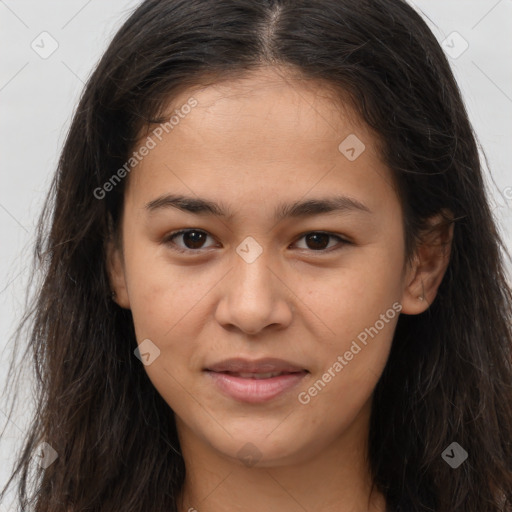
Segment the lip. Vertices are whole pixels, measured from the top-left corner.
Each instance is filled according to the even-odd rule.
[[[211,378],[216,388],[225,395],[240,402],[253,403],[262,403],[273,399],[295,387],[309,372],[297,365],[280,359],[268,358],[250,361],[242,358],[224,360],[205,368],[206,375]],[[281,372],[281,375],[262,378],[256,378],[246,374],[255,374],[276,373]]]
[[[242,358],[231,358],[213,364],[206,367],[205,370],[216,372],[247,373],[285,372],[289,373],[307,371],[302,367],[279,358],[263,358],[255,360],[251,360]]]

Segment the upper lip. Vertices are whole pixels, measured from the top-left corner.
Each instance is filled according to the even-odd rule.
[[[204,369],[215,372],[251,373],[288,372],[286,373],[308,371],[297,365],[278,358],[264,358],[255,360],[251,360],[242,358],[230,358],[208,366]]]

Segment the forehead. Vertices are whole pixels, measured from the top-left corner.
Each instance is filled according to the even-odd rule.
[[[265,188],[264,197],[304,194],[314,186],[327,191],[343,182],[346,188],[356,190],[358,184],[369,184],[377,189],[383,186],[393,187],[392,176],[379,157],[377,137],[356,114],[349,102],[336,95],[335,91],[322,82],[304,79],[273,68],[264,68],[235,79],[187,88],[174,96],[165,107],[164,121],[174,118],[157,140],[153,134],[158,125],[153,126],[141,137],[139,145],[143,144],[148,136],[155,140],[155,146],[130,175],[130,188],[156,195],[158,188],[178,186],[187,191],[205,196],[214,192],[235,198],[255,194],[260,196]]]
[[[280,68],[262,68],[232,80],[227,80],[204,87],[200,86],[183,91],[170,102],[165,117],[183,105],[193,96],[198,103],[193,112],[194,120],[183,124],[182,132],[192,139],[197,131],[204,137],[204,132],[208,132],[209,138],[220,146],[228,146],[231,153],[236,153],[238,147],[244,152],[249,144],[257,145],[261,156],[272,152],[275,147],[283,147],[283,143],[298,143],[302,140],[312,142],[340,136],[347,130],[356,129],[360,132],[365,131],[364,138],[368,138],[369,130],[360,120],[347,101],[337,97],[333,87],[323,82],[302,77]],[[245,143],[244,147],[232,144],[233,138]],[[280,137],[277,141],[274,137],[277,133]]]

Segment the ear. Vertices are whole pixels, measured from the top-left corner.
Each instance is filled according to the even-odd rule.
[[[451,212],[444,211],[428,219],[427,226],[422,232],[415,253],[412,264],[409,264],[406,272],[405,285],[402,297],[402,313],[413,315],[421,313],[428,309],[434,300],[449,263],[452,245],[454,224]]]
[[[122,249],[122,243],[111,236],[106,245],[106,265],[112,292],[112,300],[125,309],[130,309],[130,304],[126,283],[126,279],[123,252]]]

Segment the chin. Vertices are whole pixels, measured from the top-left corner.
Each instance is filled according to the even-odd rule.
[[[318,448],[313,440],[309,443],[299,438],[299,432],[284,429],[280,432],[273,431],[276,427],[275,422],[269,429],[263,432],[259,431],[252,431],[248,427],[232,437],[225,436],[222,440],[210,440],[211,446],[223,456],[246,467],[274,467],[298,463],[307,460]]]

